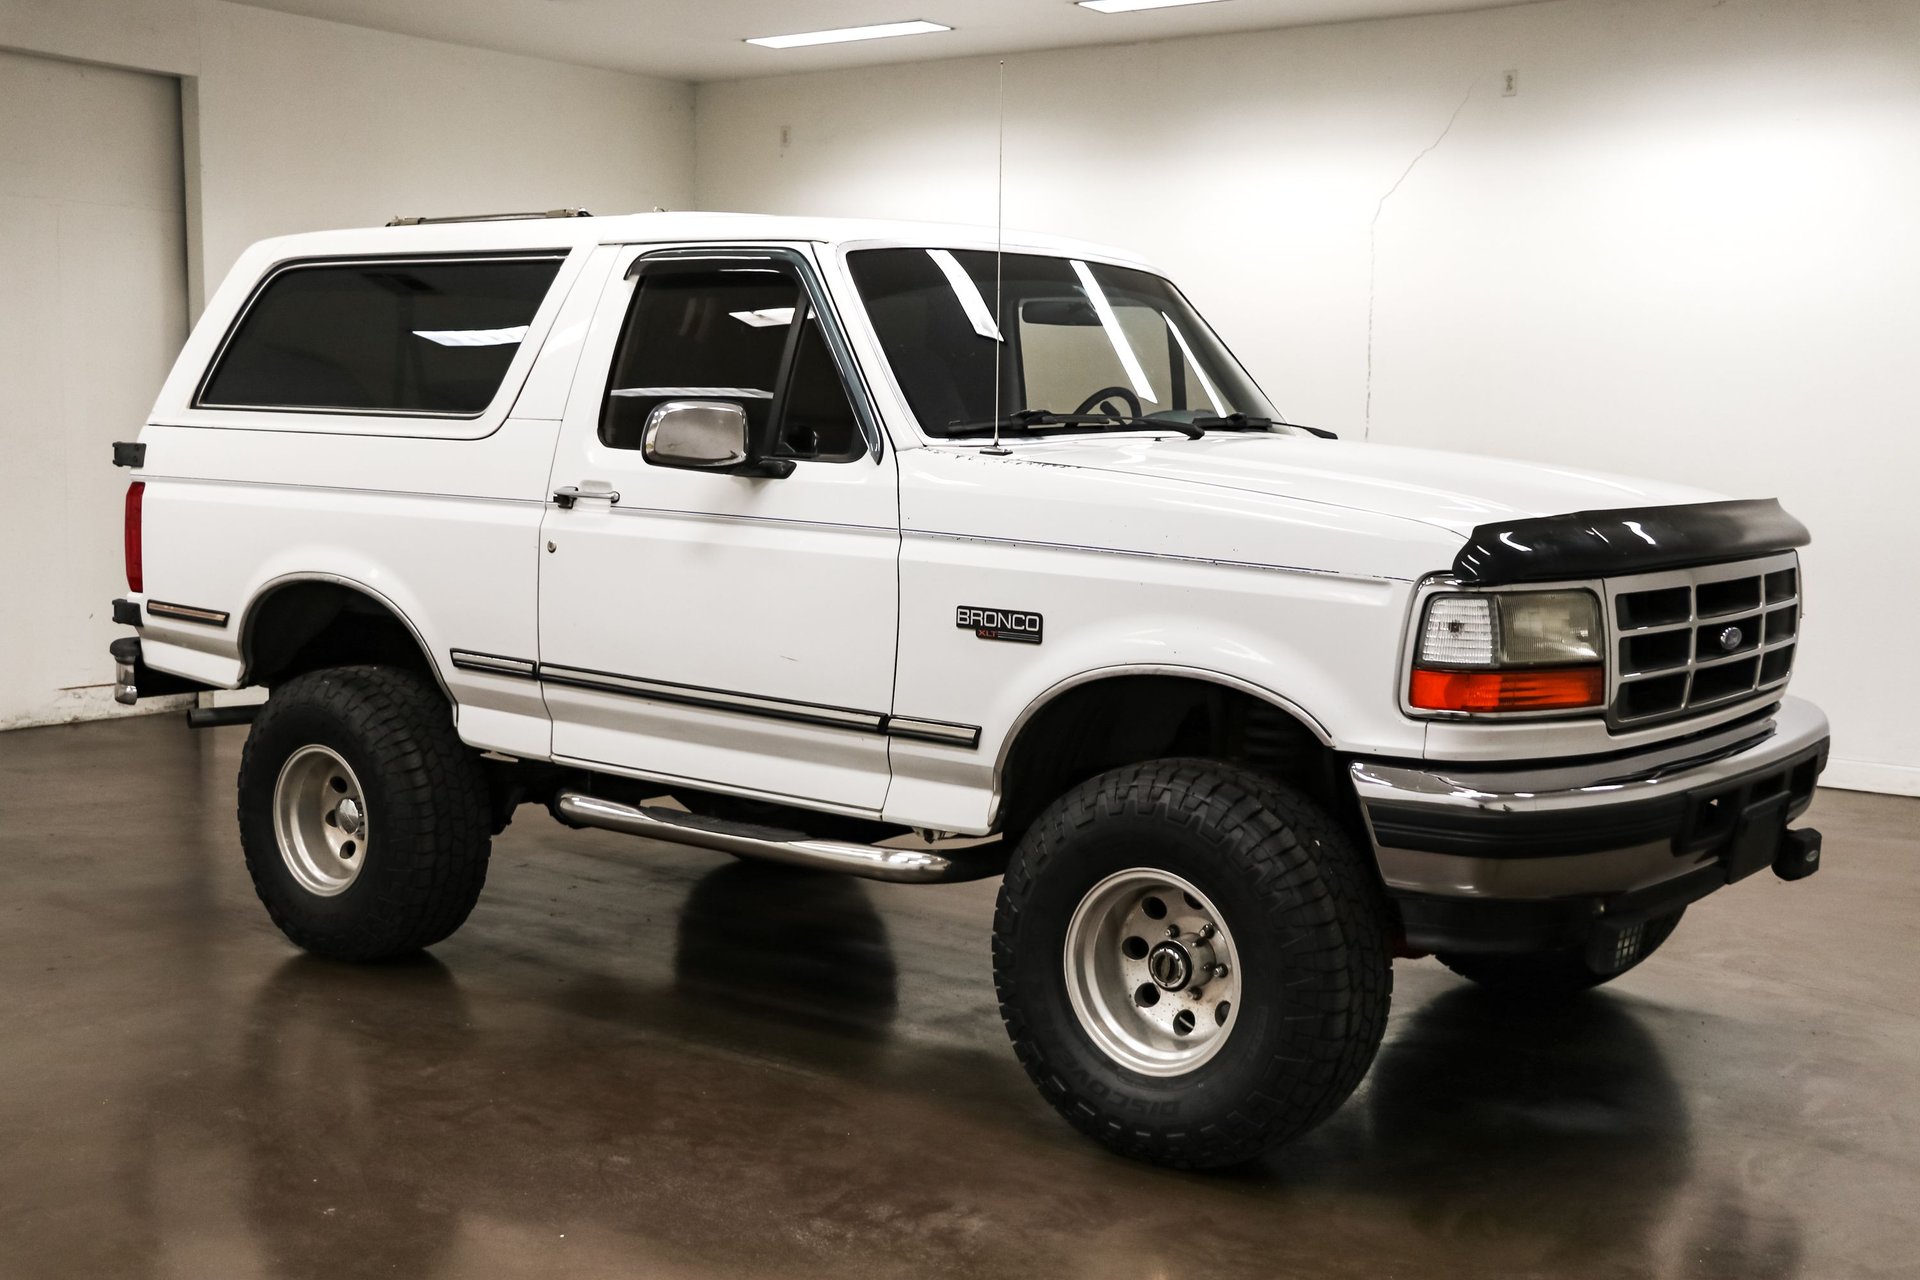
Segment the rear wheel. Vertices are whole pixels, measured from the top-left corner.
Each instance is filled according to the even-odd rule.
[[[424,676],[397,668],[355,665],[307,673],[278,686],[253,724],[242,758],[238,787],[242,845],[254,886],[274,923],[298,946],[322,956],[355,960],[382,959],[427,947],[449,936],[468,916],[484,883],[492,824],[486,784],[476,755],[457,738],[447,701]]]
[[[1305,1131],[1335,1110],[1364,1076],[1383,1034],[1392,983],[1384,898],[1354,844],[1318,806],[1283,785],[1238,768],[1208,761],[1172,760],[1119,769],[1078,786],[1040,815],[1012,858],[995,914],[995,983],[1014,1050],[1040,1090],[1071,1124],[1122,1153],[1180,1167],[1215,1167],[1243,1162]]]
[[[1493,991],[1521,998],[1550,998],[1574,994],[1597,987],[1634,968],[1654,952],[1672,935],[1685,909],[1644,923],[1637,938],[1625,939],[1629,949],[1623,965],[1605,972],[1591,966],[1584,947],[1518,954],[1436,953],[1436,958],[1459,975]]]

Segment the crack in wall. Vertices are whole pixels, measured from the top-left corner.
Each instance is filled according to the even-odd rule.
[[[1443,143],[1474,94],[1477,83],[1472,82],[1435,139],[1413,157],[1399,176],[1377,202],[1374,214],[1369,224],[1369,271],[1366,337],[1365,399],[1363,419],[1363,439],[1370,439],[1374,362],[1374,335],[1377,277],[1377,250],[1378,224],[1388,201],[1403,185],[1423,159]]]

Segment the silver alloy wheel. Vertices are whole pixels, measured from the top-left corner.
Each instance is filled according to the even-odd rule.
[[[1242,981],[1238,955],[1222,915],[1193,884],[1166,871],[1136,867],[1105,878],[1086,893],[1069,923],[1062,955],[1069,999],[1082,1027],[1098,1048],[1120,1065],[1143,1075],[1168,1077],[1186,1074],[1215,1056],[1231,1033]]]
[[[335,896],[352,885],[366,861],[368,834],[366,799],[356,776],[339,753],[316,743],[295,751],[284,764],[275,786],[273,813],[276,841],[287,868],[302,887],[319,896]]]

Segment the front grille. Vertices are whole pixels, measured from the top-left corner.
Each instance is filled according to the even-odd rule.
[[[1790,553],[1762,560],[1609,580],[1607,590],[1616,649],[1609,716],[1615,724],[1634,726],[1709,711],[1777,690],[1789,679],[1799,632],[1800,600],[1797,556]]]

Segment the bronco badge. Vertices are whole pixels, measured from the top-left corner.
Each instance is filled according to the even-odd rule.
[[[1040,613],[968,606],[958,606],[956,610],[956,627],[973,630],[977,638],[1035,644],[1041,643],[1043,634],[1043,618]]]

